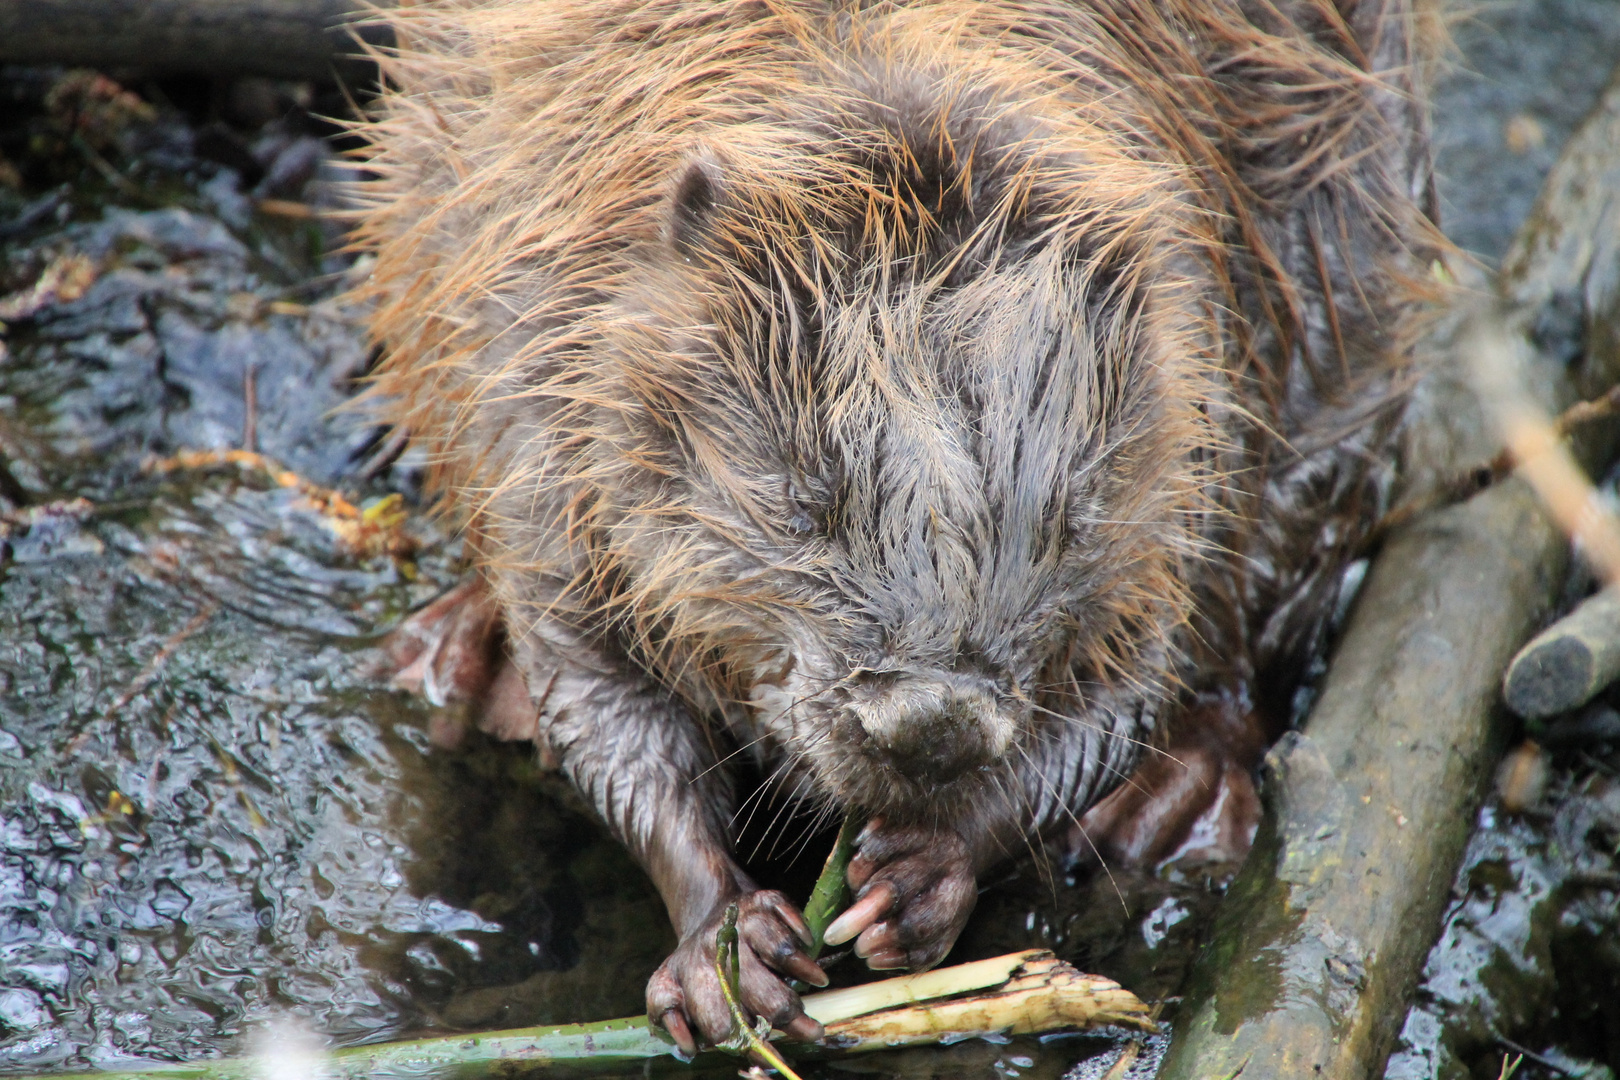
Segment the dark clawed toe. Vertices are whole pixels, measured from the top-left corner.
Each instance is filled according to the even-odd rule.
[[[782,1030],[792,1039],[802,1042],[818,1042],[825,1036],[825,1030],[822,1024],[809,1016],[801,1015],[788,1023]]]
[[[738,1003],[748,1018],[763,1017],[774,1027],[811,1042],[824,1034],[820,1024],[804,1015],[801,1001],[783,979],[794,975],[816,985],[826,985],[827,977],[800,946],[803,919],[780,893],[756,892],[738,896]],[[723,904],[697,929],[688,934],[649,981],[647,991],[648,1015],[671,1036],[683,1054],[691,1055],[702,1045],[716,1045],[735,1034],[732,1012],[715,969],[715,940],[726,909]]]
[[[856,903],[828,928],[825,941],[833,946],[855,938],[854,950],[873,970],[924,969],[938,963],[954,944],[976,902],[976,884],[966,843],[955,832],[910,826],[890,828],[875,821],[857,840],[860,850],[850,863],[849,880],[860,891]]]
[[[779,952],[772,965],[778,971],[816,987],[825,987],[829,981],[828,977],[818,964],[805,953],[795,949],[789,949]]]
[[[856,940],[854,951],[857,956],[866,959],[877,953],[899,949],[900,945],[900,936],[898,927],[891,922],[886,921],[870,925]]]
[[[857,847],[863,847],[881,835],[885,829],[887,824],[886,819],[881,816],[873,816],[858,834],[854,842]]]
[[[699,1049],[683,1014],[677,1009],[665,1013],[661,1020],[661,1024],[674,1040],[683,1055],[690,1057],[697,1055]]]
[[[799,911],[784,895],[776,891],[772,890],[757,894],[762,905],[767,907],[781,919],[801,944],[807,947],[813,943],[813,936],[808,925]]]
[[[836,946],[843,944],[861,933],[892,910],[898,897],[898,891],[889,882],[877,882],[829,926],[824,935],[825,944]]]
[[[689,1019],[697,1029],[706,1044],[712,1046],[725,1041],[733,1035],[733,1019],[719,987],[711,964],[702,972],[693,974],[687,983],[689,997],[687,1012]]]
[[[780,892],[763,890],[750,898],[749,910],[742,922],[741,932],[744,941],[757,957],[775,971],[818,986],[826,985],[826,975],[805,950],[812,942],[812,935],[802,916]]]
[[[783,980],[750,951],[745,950],[741,957],[740,1002],[749,1013],[764,1017],[778,1028],[802,1012],[798,998]]]
[[[872,970],[900,970],[908,967],[906,954],[898,949],[887,949],[876,953],[866,958],[867,966]]]

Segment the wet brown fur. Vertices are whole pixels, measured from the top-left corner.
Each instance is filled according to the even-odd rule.
[[[378,253],[366,294],[385,353],[376,400],[431,453],[436,488],[463,517],[539,716],[537,734],[654,872],[693,831],[722,838],[733,825],[723,760],[746,748],[796,797],[961,830],[981,863],[1025,834],[1068,822],[1120,778],[1175,693],[1217,686],[1287,697],[1289,670],[1316,649],[1345,564],[1390,496],[1402,403],[1413,376],[1403,339],[1440,244],[1430,224],[1423,86],[1428,21],[1399,0],[1099,0],[1093,4],[459,0],[391,13],[400,41],[375,122],[360,240]],[[971,727],[989,767],[895,766],[884,738],[906,760]]]

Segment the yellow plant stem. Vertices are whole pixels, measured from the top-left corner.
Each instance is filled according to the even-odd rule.
[[[732,903],[727,909],[721,929],[718,933],[715,960],[715,969],[724,998],[731,1013],[734,1028],[733,1039],[739,1041],[788,1080],[801,1080],[797,1073],[787,1065],[778,1052],[756,1032],[739,1000],[740,964],[736,924],[739,913],[738,905]]]

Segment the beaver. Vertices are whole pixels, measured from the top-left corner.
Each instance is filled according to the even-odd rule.
[[[665,900],[680,943],[648,983],[648,1012],[687,1052],[732,1026],[713,972],[714,934],[728,904],[739,906],[742,1004],[794,1038],[819,1037],[787,980],[826,985],[801,914],[783,894],[757,886],[730,850],[739,808],[728,774],[740,755],[814,815],[867,817],[848,876],[856,900],[826,933],[877,969],[928,967],[944,958],[973,907],[979,875],[1040,837],[1072,834],[1169,724],[1239,758],[1209,774],[1243,797],[1252,835],[1254,726],[1283,724],[1305,660],[1318,654],[1344,575],[1395,489],[1405,399],[1418,373],[1407,342],[1438,252],[1423,100],[1434,18],[1403,0],[449,0],[392,11],[398,49],[379,58],[387,85],[365,130],[371,148],[356,241],[376,253],[364,296],[383,355],[373,393],[388,417],[427,450],[433,487],[463,523],[477,578],[414,619],[398,662],[435,700],[482,695],[487,728],[538,742],[645,868]],[[1126,834],[1151,808],[1115,794],[1099,827]]]

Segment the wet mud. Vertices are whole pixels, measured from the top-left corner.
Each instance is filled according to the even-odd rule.
[[[322,206],[333,169],[319,126],[299,113],[251,129],[208,118],[214,103],[179,107],[161,85],[120,106],[117,86],[85,87],[92,99],[63,103],[79,74],[6,71],[4,88],[20,118],[1,141],[14,183],[0,195],[6,245],[0,279],[5,355],[0,362],[0,1072],[105,1065],[133,1057],[173,1061],[237,1050],[254,1025],[273,1017],[300,1022],[341,1044],[418,1031],[620,1015],[636,1011],[646,970],[672,943],[655,893],[568,794],[520,748],[480,744],[450,755],[429,749],[425,707],[366,675],[375,635],[457,580],[457,548],[429,519],[412,517],[393,553],[355,550],[356,522],[391,493],[415,491],[410,461],[377,467],[382,434],[345,411],[369,357],[354,314],[333,301],[350,266],[323,225],[256,209],[254,200],[291,195]],[[263,459],[166,461],[175,452],[240,450],[250,443]],[[334,513],[333,486],[356,500],[349,518]]]

